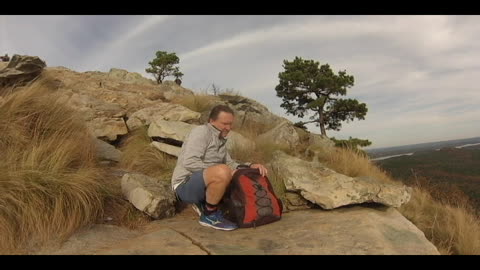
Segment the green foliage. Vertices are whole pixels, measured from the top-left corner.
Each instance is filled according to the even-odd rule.
[[[372,144],[373,143],[368,140],[364,140],[356,138],[352,138],[351,135],[348,140],[338,140],[334,138],[336,137],[332,137],[331,140],[335,142],[335,146],[337,147],[348,148],[358,149],[359,145],[360,147],[364,147],[368,146]]]
[[[294,122],[294,126],[302,129],[307,130],[307,128],[302,121],[300,121],[295,123]]]
[[[168,76],[173,76],[177,79],[181,79],[184,74],[180,72],[179,67],[174,65],[179,64],[179,59],[176,55],[176,53],[168,53],[164,51],[156,51],[156,58],[149,62],[150,67],[145,70],[148,73],[152,73],[156,80],[159,84],[163,82],[164,78]]]
[[[331,139],[334,143],[335,141],[335,146],[338,147],[348,149],[364,157],[367,157],[368,155],[365,151],[359,148],[360,147],[364,147],[368,146],[372,144],[373,143],[368,140],[364,140],[356,138],[352,138],[351,135],[348,140],[338,140],[333,137]]]
[[[308,112],[313,112],[309,122],[303,122],[303,124],[314,123],[321,128],[322,135],[326,135],[326,129],[336,130],[340,130],[342,121],[353,121],[355,118],[363,121],[368,110],[365,103],[360,103],[354,99],[342,99],[337,96],[345,96],[348,88],[354,86],[354,76],[347,75],[346,71],[340,71],[336,75],[327,63],[319,67],[319,63],[312,60],[305,60],[299,57],[295,57],[293,61],[284,60],[284,71],[279,73],[279,83],[276,87],[277,96],[282,98],[281,107],[287,110],[287,114],[291,114],[303,118]]]

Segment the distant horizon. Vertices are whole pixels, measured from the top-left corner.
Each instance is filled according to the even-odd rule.
[[[372,148],[363,147],[362,149],[367,150],[374,150],[381,149],[392,148],[408,146],[413,146],[425,144],[434,143],[438,143],[454,141],[460,140],[479,139],[480,141],[480,134],[479,136],[464,138],[452,139],[442,140],[438,140],[427,142],[415,143],[411,144],[399,145],[382,147]]]

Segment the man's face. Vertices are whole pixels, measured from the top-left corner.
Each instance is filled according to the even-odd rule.
[[[218,116],[216,120],[210,120],[210,123],[222,132],[219,134],[223,137],[226,137],[230,131],[232,127],[234,119],[234,116],[230,113],[221,111]]]

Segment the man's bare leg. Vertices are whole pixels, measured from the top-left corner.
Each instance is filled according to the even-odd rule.
[[[222,198],[232,178],[232,170],[226,165],[222,164],[220,165],[216,165],[208,168],[204,170],[203,175],[206,187],[206,200],[208,204],[213,205],[217,205]]]

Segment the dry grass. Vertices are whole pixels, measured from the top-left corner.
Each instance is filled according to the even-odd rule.
[[[176,97],[173,101],[172,99],[172,103],[179,104],[190,109],[190,110],[201,113],[206,112],[211,110],[211,109],[214,105],[216,101],[221,101],[219,97],[205,94],[194,94],[196,95]]]
[[[0,254],[25,253],[52,239],[64,240],[81,227],[91,224],[102,215],[105,190],[99,180],[104,177],[104,173],[97,165],[94,140],[77,114],[58,101],[58,97],[52,90],[52,78],[44,77],[26,87],[17,89],[14,93],[8,89],[1,89],[4,101],[0,106],[0,129],[2,133],[0,137],[0,211]]]
[[[365,156],[362,153],[350,148],[340,148],[336,147],[332,149],[326,148],[312,148],[310,149],[318,159],[319,162],[323,163],[333,170],[351,177],[370,176],[381,181],[390,182],[388,181],[393,181],[387,174],[387,173],[376,166]]]
[[[465,195],[455,189],[449,189],[433,186],[425,180],[419,181],[413,186],[413,193],[410,201],[398,209],[401,213],[425,233],[425,236],[437,247],[441,254],[469,255],[473,254],[480,255],[480,219],[475,213],[472,206]],[[351,149],[338,148],[331,152],[321,151],[316,152],[318,159],[329,167],[340,173],[353,177],[362,176],[370,176],[380,180],[393,182],[394,180],[382,170],[376,166],[365,156]]]
[[[413,194],[411,201],[399,208],[400,212],[407,218],[413,222],[419,229],[423,231],[428,239],[437,246],[442,255],[480,255],[480,220],[476,214],[467,196],[456,188],[452,187],[438,186],[432,185],[429,181],[424,178],[416,178]]]
[[[121,167],[130,171],[136,171],[157,179],[164,181],[170,181],[176,164],[176,158],[162,152],[151,146],[152,139],[148,135],[146,126],[131,132],[127,139],[121,143],[120,149],[123,153],[120,163]]]

